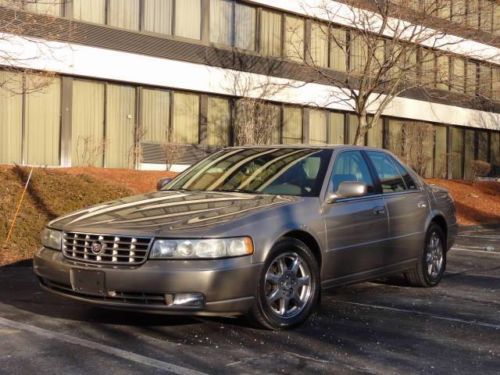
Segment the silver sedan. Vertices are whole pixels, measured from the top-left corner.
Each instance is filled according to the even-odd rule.
[[[171,181],[160,180],[159,191],[102,204],[56,219],[48,224],[42,235],[43,246],[34,257],[34,270],[43,288],[60,295],[106,307],[177,314],[218,315],[250,315],[256,323],[270,329],[287,328],[303,322],[318,303],[321,291],[333,287],[403,272],[411,286],[432,287],[440,282],[446,267],[446,254],[454,242],[457,226],[453,201],[446,190],[428,184],[389,152],[375,148],[344,146],[319,147],[307,146],[260,146],[226,148],[205,158]]]

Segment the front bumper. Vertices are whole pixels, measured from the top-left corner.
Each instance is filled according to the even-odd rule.
[[[247,312],[252,306],[258,279],[263,264],[253,264],[251,257],[243,257],[226,259],[185,261],[179,260],[150,260],[139,266],[133,267],[103,266],[78,262],[66,259],[60,251],[43,248],[36,253],[33,263],[34,271],[44,289],[60,295],[106,307],[130,310],[179,314],[210,315],[235,315]],[[104,274],[104,287],[102,293],[83,293],[74,289],[70,274],[76,270],[98,271]],[[175,305],[169,302],[169,296],[184,293],[200,293],[204,296],[202,303],[196,306]]]

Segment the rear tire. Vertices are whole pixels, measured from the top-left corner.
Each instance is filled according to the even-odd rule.
[[[302,241],[292,238],[283,238],[276,243],[268,256],[258,281],[255,301],[250,314],[251,321],[261,327],[272,330],[286,329],[300,324],[306,320],[313,310],[319,299],[320,282],[318,262],[310,250]]]
[[[446,238],[440,226],[432,222],[427,231],[423,252],[421,257],[413,269],[406,272],[405,277],[410,285],[420,287],[432,287],[438,285],[442,278],[446,268]]]

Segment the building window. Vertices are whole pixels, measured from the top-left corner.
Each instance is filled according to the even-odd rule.
[[[72,0],[72,18],[83,21],[104,24],[106,11],[105,10],[105,0]]]
[[[210,41],[217,44],[221,44],[231,46],[241,49],[248,50],[255,50],[255,36],[256,14],[255,8],[235,2],[231,0],[212,0],[210,4]]]
[[[451,1],[449,0],[442,0],[437,2],[436,3],[436,13],[437,17],[448,20],[450,20],[451,16]]]
[[[19,73],[0,71],[0,82],[3,82],[0,86],[0,163],[22,163],[22,101],[22,96],[21,94],[23,90],[22,75]]]
[[[108,84],[106,88],[106,137],[105,166],[113,168],[131,168],[134,164],[134,137],[136,122],[136,88],[129,86],[112,84]]]
[[[29,74],[26,77],[26,88],[27,92],[26,96],[25,113],[25,133],[26,163],[40,165],[60,165],[59,155],[60,149],[60,110],[61,86],[59,78],[50,78]]]
[[[479,11],[478,0],[467,0],[467,15],[466,22],[467,26],[471,28],[478,29],[479,25]]]
[[[237,3],[235,6],[235,47],[240,49],[249,50],[255,50],[256,30],[256,12],[255,8]]]
[[[296,61],[300,62],[304,60],[304,43],[305,27],[305,23],[304,19],[297,17],[287,15],[285,18],[285,38],[284,53],[285,57],[290,59]]]
[[[481,0],[480,5],[480,27],[481,31],[485,32],[490,33],[493,31],[492,24],[493,26],[493,10],[494,4],[492,1],[488,0]]]
[[[208,97],[207,129],[207,144],[211,146],[225,146],[229,145],[229,139],[231,119],[230,103],[228,99],[212,97]]]
[[[143,18],[144,16],[143,28],[145,31],[163,34],[172,35],[173,3],[174,0],[144,0],[144,11]]]
[[[450,63],[449,56],[445,55],[438,55],[436,61],[436,88],[443,90],[449,90],[450,76]]]
[[[234,23],[233,18],[233,10],[234,2],[229,0],[211,0],[210,7],[210,41],[218,44],[233,45],[232,38],[233,40],[233,27]]]
[[[492,95],[492,99],[496,101],[500,101],[500,67],[496,66],[497,67],[493,67],[492,76],[493,74]]]
[[[483,96],[490,98],[492,97],[492,67],[483,63],[479,65],[479,78],[478,93]]]
[[[172,120],[173,142],[181,144],[199,144],[199,111],[200,109],[199,96],[195,94],[174,93],[173,102],[173,115]]]
[[[303,127],[302,121],[303,115],[301,108],[295,107],[285,106],[283,110],[283,122],[282,139],[282,143],[287,144],[298,144],[302,143]]]
[[[105,150],[104,137],[105,85],[103,83],[78,80],[74,80],[73,85],[71,123],[72,128],[71,137],[71,166],[92,166],[103,167],[103,158]]]
[[[367,130],[367,145],[371,147],[383,148],[383,119],[379,117],[378,121],[373,123],[371,128]],[[372,119],[372,117],[369,118]]]
[[[465,90],[466,94],[473,96],[475,96],[477,92],[477,64],[471,61],[467,61],[466,64],[466,71]]]
[[[277,57],[281,56],[282,17],[280,13],[273,12],[265,10],[261,10],[260,29],[260,51],[263,55],[268,56],[273,56]]]
[[[347,68],[347,35],[346,30],[337,28],[331,28],[330,31],[331,32],[330,39],[330,68],[337,71],[346,72]]]
[[[465,24],[466,14],[466,0],[453,0],[452,3],[452,21],[458,24]]]
[[[459,57],[452,57],[452,74],[451,87],[452,91],[461,93],[465,93],[465,76],[466,64],[464,59]]]
[[[500,131],[496,131],[491,133],[491,145],[490,149],[491,153],[490,157],[491,163],[492,165],[497,167],[498,169],[500,166]]]
[[[434,158],[434,178],[447,178],[447,128],[444,126],[434,126],[435,139]]]
[[[462,169],[464,146],[464,130],[456,127],[452,127],[451,130],[451,178],[456,179],[461,179],[463,176],[463,169]]]
[[[311,59],[314,65],[320,67],[328,67],[329,47],[328,27],[325,25],[320,23],[314,22],[311,26],[311,38],[310,49]]]
[[[155,89],[143,89],[141,93],[141,101],[140,122],[141,128],[140,137],[142,142],[159,144],[164,145],[169,143],[170,105],[170,92],[165,90]]]
[[[201,39],[201,0],[184,0],[175,2],[175,35],[178,36],[193,39]]]
[[[312,109],[309,113],[309,144],[315,144],[320,145],[327,144],[328,140],[327,135],[327,128],[328,112],[324,110]]]
[[[345,115],[342,113],[338,113],[334,112],[330,114],[329,127],[328,142],[331,144],[344,144],[345,142],[344,134],[345,130]]]
[[[475,158],[475,134],[474,130],[466,129],[465,130],[464,143],[465,143],[463,156],[464,158],[464,179],[472,179],[473,175],[472,166],[473,166],[473,162]]]
[[[355,32],[351,32],[350,49],[349,53],[350,55],[350,71],[355,74],[362,74],[366,65],[368,49],[369,49],[365,40],[361,34]]]
[[[108,24],[112,26],[118,27],[131,30],[139,30],[140,0],[108,0]]]

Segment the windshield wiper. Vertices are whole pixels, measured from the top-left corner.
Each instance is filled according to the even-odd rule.
[[[246,189],[234,189],[228,190],[220,189],[216,189],[212,191],[219,192],[238,193],[257,194],[263,194],[262,192]]]

